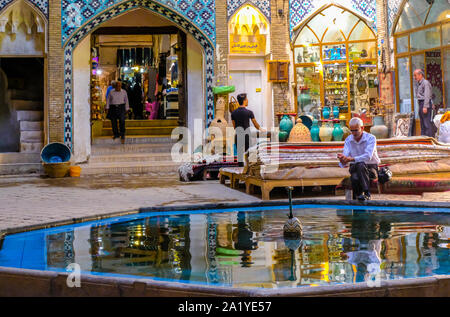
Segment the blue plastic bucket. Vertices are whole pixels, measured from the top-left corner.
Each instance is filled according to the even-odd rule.
[[[45,163],[62,163],[70,161],[71,157],[71,152],[69,148],[64,144],[60,143],[50,143],[43,148],[41,152],[41,160]]]

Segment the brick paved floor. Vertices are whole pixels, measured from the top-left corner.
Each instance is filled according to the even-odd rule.
[[[23,177],[0,177],[0,230],[66,220],[76,217],[84,217],[133,210],[144,207],[226,202],[249,202],[260,201],[260,195],[247,195],[244,188],[233,190],[215,181],[184,183],[174,179],[160,179],[156,180],[145,176],[130,176],[100,177],[96,176],[79,178],[47,179],[29,176]],[[414,195],[373,195],[373,199],[384,200],[429,201],[450,202],[450,192],[444,193],[426,193],[422,196]],[[325,188],[320,192],[314,192],[309,189],[304,192],[296,190],[293,197],[297,199],[316,197],[342,200],[345,196],[335,196],[331,188]],[[281,188],[273,192],[272,199],[286,199],[287,195]]]

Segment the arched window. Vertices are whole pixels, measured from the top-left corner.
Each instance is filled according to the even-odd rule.
[[[266,54],[268,27],[268,22],[262,13],[251,5],[247,4],[238,10],[229,20],[230,40],[230,54]]]
[[[376,63],[376,36],[365,19],[341,6],[333,4],[328,4],[321,8],[314,14],[294,29],[293,57],[295,65],[296,96],[297,112],[319,116],[318,109],[324,106],[340,107],[340,118],[350,119],[352,111],[359,112],[363,109],[369,110],[369,105],[376,97],[370,89],[377,74]]]
[[[446,0],[404,0],[394,25],[394,44],[398,86],[397,91],[397,99],[398,111],[405,113],[415,111],[418,119],[418,102],[415,96],[415,88],[416,84],[413,78],[414,69],[422,69],[425,73],[425,77],[430,81],[433,88],[433,103],[441,107],[445,106],[450,99],[450,3]]]

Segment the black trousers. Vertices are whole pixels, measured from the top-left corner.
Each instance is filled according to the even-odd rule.
[[[362,194],[369,192],[370,184],[371,180],[377,179],[378,175],[378,164],[367,164],[363,162],[359,162],[351,165],[349,171],[351,175],[351,180],[354,198]]]
[[[125,104],[122,104],[118,105],[110,105],[109,113],[109,117],[111,121],[113,133],[114,137],[118,137],[125,138],[125,114],[126,116]],[[119,121],[119,125],[120,131],[119,131],[117,123],[117,121]]]
[[[419,114],[421,131],[421,135],[426,136],[433,137],[434,135],[432,120],[431,116],[432,114],[432,110],[431,103],[430,101],[430,106],[426,114],[423,113],[424,104],[424,100],[418,100],[419,104]]]
[[[142,102],[136,102],[131,105],[131,106],[133,110],[135,120],[142,120],[143,118],[143,106]]]

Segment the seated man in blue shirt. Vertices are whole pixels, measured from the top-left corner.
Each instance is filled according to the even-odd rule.
[[[338,155],[339,163],[340,167],[344,168],[350,165],[349,171],[351,175],[351,180],[354,198],[355,196],[359,201],[370,200],[370,193],[369,191],[371,179],[376,179],[378,174],[378,165],[380,162],[377,152],[375,136],[364,131],[363,121],[359,118],[352,118],[349,123],[352,134],[346,138],[343,153]]]

